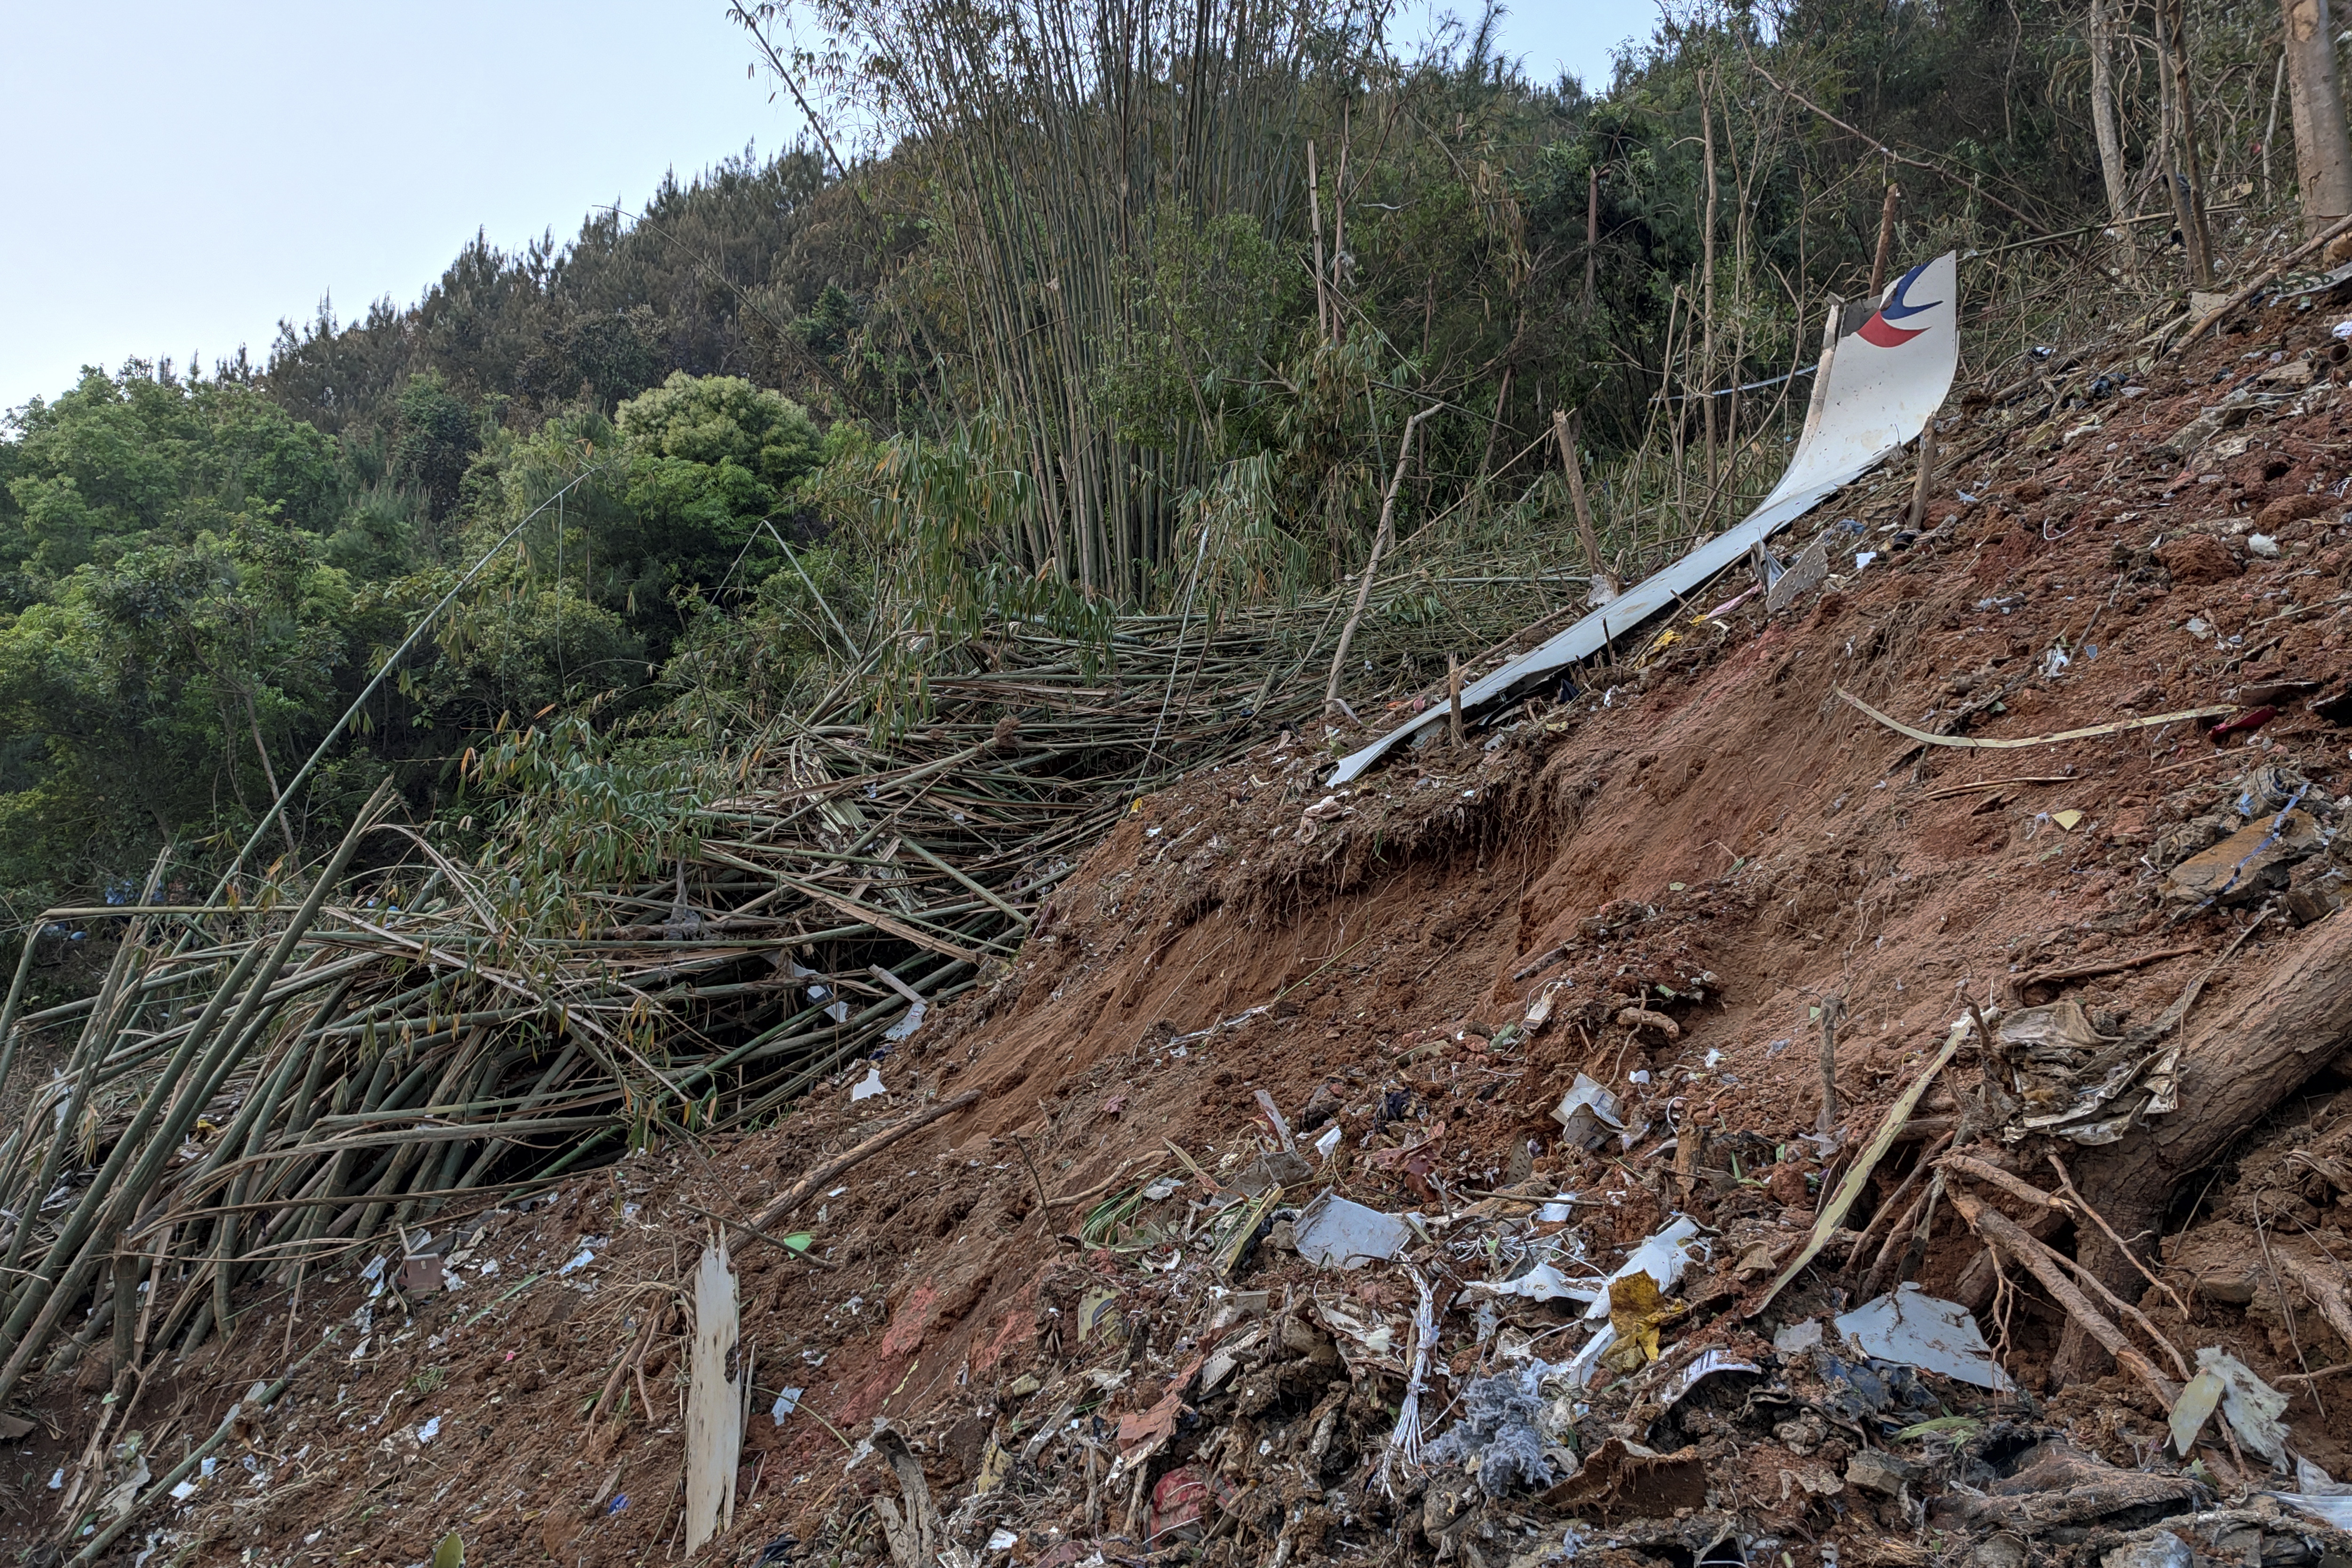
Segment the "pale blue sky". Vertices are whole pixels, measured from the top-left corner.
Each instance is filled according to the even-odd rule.
[[[128,356],[218,359],[244,344],[262,358],[282,317],[306,321],[325,294],[347,319],[384,295],[406,304],[432,282],[477,229],[509,248],[549,228],[567,238],[593,205],[639,205],[667,168],[687,175],[753,142],[764,153],[792,140],[798,115],[745,71],[751,50],[716,0],[407,0],[394,5],[261,0],[215,6],[123,0],[104,6],[18,4],[8,5],[0,62],[0,411],[68,388],[85,362],[113,366]],[[1654,0],[1521,0],[1502,24],[1502,47],[1541,80],[1570,69],[1599,89],[1619,43],[1651,31]]]

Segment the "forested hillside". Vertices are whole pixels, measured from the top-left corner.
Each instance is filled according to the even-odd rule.
[[[936,640],[1037,617],[1116,663],[1112,617],[1133,610],[1216,616],[1326,590],[1362,566],[1390,492],[1411,571],[1639,573],[1740,510],[1777,476],[1825,298],[1865,289],[1883,226],[1899,259],[1959,247],[1973,374],[2192,271],[2167,190],[2194,188],[2219,245],[2295,221],[2276,9],[2242,0],[2190,5],[2178,89],[2151,7],[1823,1],[1677,8],[1607,83],[1538,82],[1493,51],[1491,19],[1408,45],[1387,13],[1322,0],[1284,11],[1171,18],[1148,6],[813,4],[740,9],[748,57],[814,107],[823,132],[780,158],[730,162],[514,255],[477,241],[415,302],[287,325],[260,363],[122,365],[13,413],[0,457],[0,890],[19,919],[58,899],[121,896],[172,841],[178,880],[205,880],[288,795],[257,854],[307,857],[386,774],[458,845],[480,845],[517,806],[611,823],[716,775],[854,655],[882,649],[868,721],[917,722]],[[1578,554],[1562,453],[1579,462],[1604,559]],[[551,855],[615,853],[601,834],[541,841]],[[1411,657],[1362,678],[1376,691],[1427,674]],[[1444,618],[1437,591],[1397,613]]]

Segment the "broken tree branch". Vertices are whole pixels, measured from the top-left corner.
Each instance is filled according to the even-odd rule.
[[[1924,744],[1969,749],[2021,749],[2077,740],[2098,738],[2203,718],[2226,716],[2239,710],[2229,705],[2203,707],[2033,737],[2012,739],[1992,739],[1934,734],[1908,726],[1866,703],[1840,688],[1835,695],[1879,723],[1912,740]]]
[[[1976,180],[1926,161],[1898,153],[1879,139],[1871,136],[1821,107],[1803,94],[1780,82],[1750,58],[1750,68],[1777,91],[1843,132],[1866,142],[1893,163],[1921,170],[1958,183],[1985,201],[2039,231],[2046,226],[2042,222],[1983,190]]]
[[[981,1096],[978,1089],[964,1091],[875,1135],[811,1172],[761,1209],[750,1223],[756,1227],[766,1227],[793,1210],[816,1190],[880,1150],[976,1101]]]
[[[2174,352],[2181,351],[2228,313],[2244,305],[2284,274],[2288,268],[2326,245],[2329,241],[2352,229],[2352,215],[2337,220],[2257,278],[2252,283],[2232,292],[2225,300],[2197,320],[2183,336]]]
[[[2029,1204],[2063,1213],[2072,1213],[2071,1206],[2063,1200],[1996,1166],[1965,1154],[1954,1152],[1945,1155],[1939,1163],[1947,1169],[1989,1184]]]
[[[2032,1272],[2077,1324],[2154,1393],[2168,1414],[2179,1391],[2071,1280],[2054,1255],[2000,1211],[1970,1194],[1954,1189],[1951,1195],[1965,1222],[1985,1241]]]
[[[1325,711],[1327,716],[1334,710],[1339,700],[1340,679],[1352,639],[1363,617],[1381,559],[1393,532],[1394,508],[1412,448],[1413,437],[1421,422],[1438,410],[1434,404],[1415,412],[1408,421],[1399,439],[1399,456],[1384,500],[1370,556],[1362,571],[1355,605],[1338,641],[1327,683]]]
[[[2190,1315],[2185,1302],[2172,1287],[2149,1271],[2135,1251],[2095,1208],[2076,1189],[2065,1166],[2054,1151],[2046,1156],[2061,1180],[2063,1191],[2075,1208],[2091,1218],[2114,1246],[2129,1259],[2151,1286],[2169,1296],[2185,1323]]]

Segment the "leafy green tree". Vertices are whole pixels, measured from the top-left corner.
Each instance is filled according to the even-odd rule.
[[[424,495],[433,521],[446,518],[458,501],[461,482],[478,444],[473,413],[465,401],[453,394],[437,373],[428,371],[410,378],[399,394],[392,457],[394,477]]]
[[[747,585],[780,564],[778,549],[762,523],[788,507],[793,486],[816,469],[823,457],[823,437],[805,407],[736,377],[692,377],[674,372],[662,386],[622,404],[614,420],[624,465],[617,489],[625,510],[606,524],[603,545],[610,581],[628,615],[665,647],[680,626],[673,597],[681,591],[714,592],[731,579]]]
[[[124,552],[169,539],[184,542],[242,512],[276,518],[295,528],[331,527],[341,502],[341,479],[332,443],[256,391],[237,385],[190,384],[135,363],[118,377],[89,369],[77,386],[53,402],[35,399],[14,417],[4,503],[0,501],[0,561],[25,576],[19,599],[89,562],[115,560]]]
[[[200,837],[254,819],[274,794],[278,755],[315,738],[343,665],[351,587],[343,574],[318,559],[314,536],[244,515],[226,531],[131,550],[107,566],[86,563],[43,601],[0,625],[0,729],[16,742],[0,779],[0,880],[17,886],[100,881],[152,853],[155,835]]]

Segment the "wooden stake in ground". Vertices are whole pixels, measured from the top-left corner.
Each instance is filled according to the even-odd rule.
[[[1588,202],[1583,304],[1588,313],[1591,310],[1595,298],[1598,231],[1598,163],[1588,170]]]
[[[1831,1133],[1835,1124],[1838,1111],[1838,1100],[1835,1078],[1837,1026],[1844,1010],[1842,997],[1833,994],[1824,997],[1820,1005],[1820,1025],[1822,1036],[1820,1060],[1822,1093],[1818,1121],[1818,1131],[1823,1134]]]
[[[733,1494],[740,1451],[742,1390],[728,1371],[738,1343],[739,1320],[736,1283],[721,1233],[717,1244],[705,1248],[696,1277],[694,1336],[691,1352],[687,1436],[685,1549],[689,1555],[732,1521]]]
[[[1901,196],[1900,187],[1890,182],[1885,195],[1868,296],[1874,303],[1880,300],[1885,286],[1891,249],[1892,231],[1896,207]]]
[[[1449,653],[1448,689],[1449,697],[1449,730],[1451,744],[1457,749],[1464,745],[1465,740],[1462,718],[1462,673],[1457,658]]]
[[[1924,530],[1928,500],[1932,486],[1936,456],[1936,427],[1932,415],[1918,438],[1917,452],[1918,466],[1909,519],[1909,527],[1916,533]]]
[[[1399,457],[1385,496],[1369,561],[1364,566],[1354,606],[1339,640],[1327,681],[1325,710],[1328,717],[1339,710],[1339,684],[1351,640],[1364,615],[1381,559],[1393,533],[1394,506],[1412,448],[1414,437],[1420,423],[1438,410],[1434,405],[1418,410],[1408,421],[1399,440]]]
[[[1553,431],[1566,473],[1578,530],[1580,545],[1584,555],[1592,591],[1601,590],[1604,574],[1600,546],[1581,474],[1576,426],[1565,410],[1553,411]]]
[[[1711,507],[1717,483],[1717,411],[1711,392],[1715,373],[1715,289],[1717,196],[1712,110],[1707,100],[1708,73],[1700,71],[1696,90],[1702,122],[1704,209],[1702,235],[1702,329],[1699,381],[1706,467]]]

